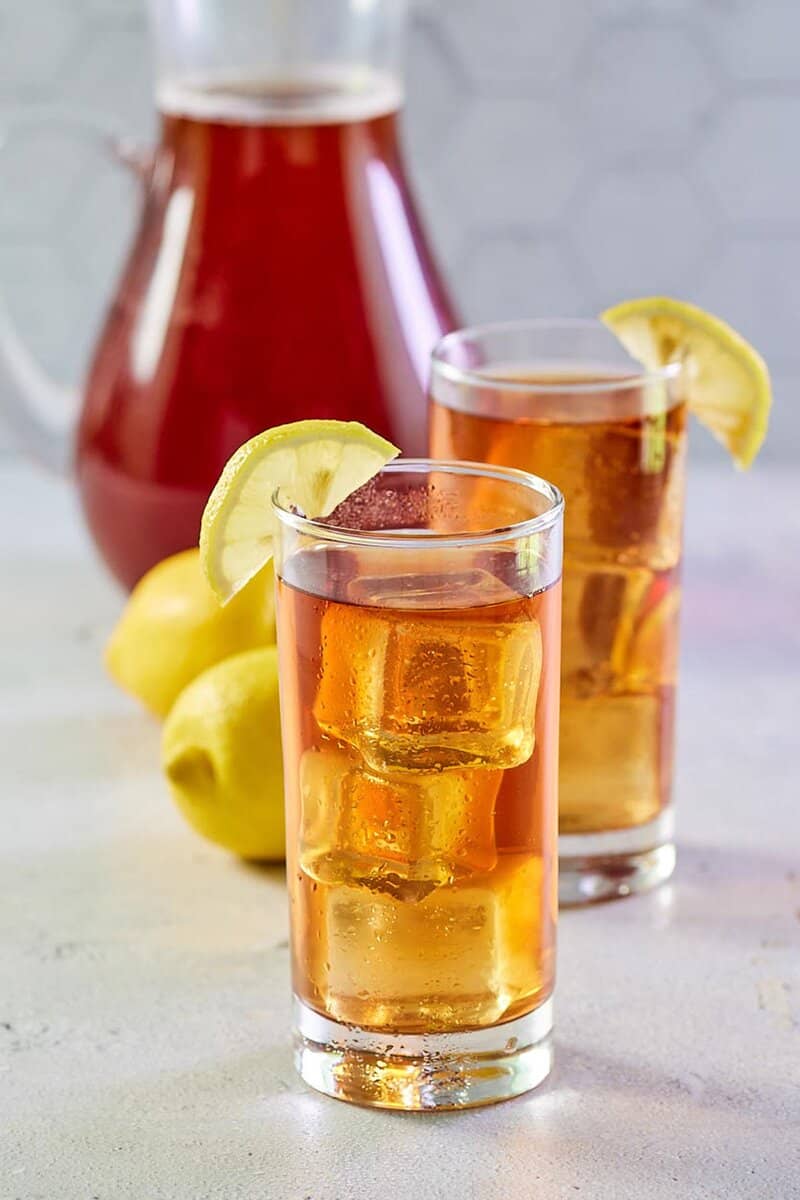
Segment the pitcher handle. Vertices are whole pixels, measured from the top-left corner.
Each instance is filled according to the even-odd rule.
[[[17,328],[0,293],[0,414],[19,445],[45,466],[60,473],[66,473],[71,467],[74,435],[80,408],[81,388],[68,386],[53,378],[36,359]],[[150,158],[143,150],[92,118],[79,114],[40,112],[0,124],[0,159],[14,137],[28,129],[43,126],[67,128],[94,143],[108,157],[131,170],[141,179],[149,174]]]

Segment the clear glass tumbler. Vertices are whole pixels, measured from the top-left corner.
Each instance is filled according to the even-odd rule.
[[[290,897],[296,1056],[299,1073],[314,1088],[348,1101],[401,1109],[456,1108],[495,1102],[535,1087],[549,1072],[557,885],[556,843],[562,499],[556,488],[526,473],[472,464],[400,459],[323,520],[309,520],[275,502],[280,528],[276,554],[278,631],[287,810],[287,867]]]
[[[678,386],[680,369],[677,364],[646,373],[601,322],[539,320],[464,330],[445,337],[434,352],[431,382],[431,450],[434,456],[475,459],[535,471],[554,481],[566,498],[563,598],[559,845],[561,903],[572,904],[614,897],[651,887],[671,875],[675,860],[671,796],[687,414]]]

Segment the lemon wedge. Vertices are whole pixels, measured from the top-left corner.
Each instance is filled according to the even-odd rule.
[[[769,373],[764,360],[750,344],[722,320],[693,305],[664,297],[647,297],[624,302],[601,313],[601,319],[621,341],[630,354],[651,370],[675,361],[683,365],[683,387],[690,411],[727,449],[738,467],[745,469],[751,465],[765,437],[771,403],[771,389]]]
[[[282,501],[311,518],[328,516],[344,499],[368,481],[401,452],[396,447],[358,422],[341,422],[333,420],[305,420],[273,428],[246,442],[228,461],[206,505],[201,524],[200,555],[209,583],[221,603],[226,603],[244,587],[272,557],[277,521],[272,504],[273,495],[279,491]]]
[[[676,686],[678,671],[678,622],[681,600],[680,587],[672,587],[640,622],[630,644],[625,672],[625,687],[629,690],[647,692],[658,686]]]

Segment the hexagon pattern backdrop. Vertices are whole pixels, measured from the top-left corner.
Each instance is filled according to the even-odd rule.
[[[416,0],[409,43],[407,142],[420,202],[461,309],[469,320],[535,315],[585,315],[627,295],[662,291],[691,299],[727,317],[762,349],[774,373],[777,402],[766,455],[790,460],[800,452],[800,404],[792,400],[800,379],[800,9],[798,0]],[[0,130],[7,131],[0,153],[0,289],[13,316],[48,368],[63,379],[78,380],[134,223],[134,183],[108,161],[100,142],[80,132],[73,118],[85,114],[99,124],[145,140],[154,128],[143,0],[0,0]],[[708,438],[697,436],[693,452],[713,459],[718,452]],[[57,118],[46,126],[35,120],[43,114]]]

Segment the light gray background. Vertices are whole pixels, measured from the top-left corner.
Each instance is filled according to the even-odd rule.
[[[800,3],[796,0],[418,0],[414,7],[409,53],[408,144],[419,198],[461,308],[469,319],[589,313],[612,301],[641,292],[664,291],[698,302],[727,317],[762,349],[774,373],[777,401],[766,456],[794,461],[800,449],[800,404],[793,399],[800,377]],[[14,315],[50,369],[67,379],[78,379],[131,227],[133,196],[130,184],[103,163],[94,149],[70,129],[38,130],[8,137],[0,161],[0,286]],[[0,130],[11,120],[48,111],[64,114],[82,111],[144,139],[154,130],[143,0],[0,0]],[[719,452],[708,437],[696,437],[694,452],[714,458]]]

